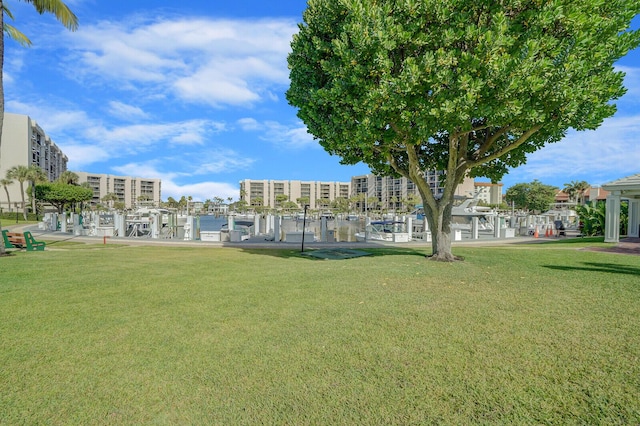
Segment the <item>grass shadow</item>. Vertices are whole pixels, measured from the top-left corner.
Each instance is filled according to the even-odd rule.
[[[557,240],[545,241],[536,242],[537,244],[546,245],[552,245],[573,244],[596,243],[604,243],[604,236],[599,236],[597,237],[570,237],[558,239]]]
[[[270,256],[278,258],[297,258],[315,261],[338,260],[343,260],[356,259],[357,257],[342,258],[328,259],[307,254],[314,251],[323,250],[333,250],[331,249],[305,249],[305,251],[288,249],[272,248],[240,248],[243,252],[257,255]],[[428,254],[424,251],[408,248],[387,247],[389,248],[359,248],[356,250],[366,253],[365,257],[371,257],[396,255],[425,257]]]
[[[631,275],[636,276],[640,276],[640,267],[639,267],[609,263],[589,262],[583,262],[584,267],[576,266],[550,265],[541,265],[546,268],[563,271],[577,271],[596,272],[600,272]]]

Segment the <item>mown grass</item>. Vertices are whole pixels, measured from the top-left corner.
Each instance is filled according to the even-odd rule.
[[[371,249],[372,256],[346,260],[326,261],[302,257],[296,251],[205,248],[52,245],[46,252],[20,253],[1,259],[0,310],[0,423],[13,424],[382,424],[636,424],[640,422],[640,261],[639,257],[577,250],[573,244],[454,249],[467,260],[451,264],[427,262],[421,249]]]

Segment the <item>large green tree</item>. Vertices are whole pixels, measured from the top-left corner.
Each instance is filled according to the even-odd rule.
[[[0,32],[0,145],[2,140],[2,132],[4,113],[4,99],[3,76],[4,54],[4,37],[5,33],[11,38],[15,40],[23,46],[30,46],[31,42],[28,37],[11,25],[6,22],[5,16],[13,19],[10,9],[7,6],[7,0],[0,0],[0,27],[3,29]],[[69,30],[75,31],[78,26],[78,20],[74,13],[60,0],[23,0],[24,2],[32,4],[39,14],[50,13]],[[4,245],[0,244],[0,255],[5,253]],[[0,163],[2,158],[0,156]]]
[[[455,188],[467,176],[485,176],[497,181],[511,168],[525,163],[526,155],[549,143],[561,140],[569,129],[595,129],[616,110],[612,101],[624,94],[623,73],[614,71],[614,62],[640,43],[640,33],[629,30],[630,20],[640,12],[640,0],[556,0],[534,1],[510,0],[310,0],[288,59],[291,83],[287,96],[310,132],[329,153],[340,156],[343,164],[367,163],[376,174],[404,176],[414,182],[422,199],[432,236],[433,259],[453,260],[450,235],[451,212]],[[443,196],[436,199],[424,177],[426,169],[446,171]]]
[[[58,211],[58,213],[62,213],[66,205],[71,205],[91,200],[93,197],[93,191],[89,188],[76,185],[59,182],[54,182],[52,183],[48,183],[35,185],[35,198],[39,201],[53,205]]]
[[[546,185],[535,179],[532,183],[518,183],[507,189],[505,196],[505,201],[517,208],[527,210],[533,212],[543,212],[549,210],[555,199],[556,187],[550,185]]]

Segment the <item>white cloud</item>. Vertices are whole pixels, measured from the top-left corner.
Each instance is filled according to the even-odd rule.
[[[285,147],[286,148],[301,149],[311,147],[317,148],[319,145],[312,135],[307,132],[307,128],[301,122],[291,126],[287,126],[274,121],[266,121],[264,124],[265,128],[265,132],[262,138],[276,145]]]
[[[167,200],[169,196],[178,199],[183,196],[192,196],[195,201],[203,201],[218,196],[226,199],[230,197],[237,199],[239,195],[239,188],[235,185],[223,182],[208,181],[184,184],[180,184],[178,181],[182,175],[175,173],[166,173],[160,172],[156,167],[160,164],[156,161],[144,163],[130,163],[122,166],[112,167],[114,171],[122,175],[138,177],[153,178],[157,178],[162,180],[162,199]]]
[[[613,117],[606,120],[601,127],[594,131],[577,132],[572,130],[561,142],[551,144],[528,156],[527,164],[516,169],[521,182],[537,179],[543,181],[563,180],[567,182],[574,180],[586,180],[593,185],[601,184],[611,180],[611,176],[620,177],[640,172],[640,148],[637,135],[640,134],[640,115],[623,117]]]
[[[312,135],[308,133],[306,126],[297,126],[283,129],[278,127],[272,129],[274,136],[279,137],[284,141],[288,141],[289,146],[300,148],[311,147],[319,147],[318,142],[314,139]],[[272,133],[269,131],[268,135]]]
[[[258,121],[252,118],[246,117],[248,118],[242,118],[238,120],[237,119],[237,123],[242,129],[243,130],[248,131],[259,130],[260,128]]]
[[[83,128],[87,126],[92,122],[85,111],[64,108],[68,105],[61,105],[49,102],[42,102],[31,104],[15,100],[10,100],[5,106],[6,111],[30,116],[34,120],[43,128],[48,135],[67,132]]]
[[[108,111],[111,116],[121,119],[130,121],[144,119],[148,118],[148,114],[138,107],[121,102],[117,101],[110,101],[108,104]]]
[[[66,144],[60,147],[65,154],[69,158],[68,169],[76,171],[84,171],[86,167],[94,163],[110,160],[111,154],[104,149],[98,146],[92,145]]]
[[[216,106],[223,104],[239,105],[252,103],[260,99],[259,94],[249,88],[247,82],[241,78],[229,74],[225,74],[219,69],[213,67],[201,69],[189,76],[177,80],[174,85],[175,92],[182,98],[187,100],[210,104]]]
[[[106,125],[97,119],[89,118],[84,111],[60,109],[50,103],[38,104],[28,104],[18,101],[9,101],[6,110],[16,113],[28,115],[40,125],[56,144],[61,145],[60,140],[71,141],[61,146],[71,163],[86,166],[111,159],[146,151],[153,147],[167,144],[175,146],[203,146],[215,135],[227,130],[224,122],[199,119],[165,123],[144,123],[120,125],[114,123]],[[109,110],[116,114],[124,114],[144,116],[146,114],[141,109],[116,101],[108,103]],[[92,155],[85,155],[91,151]],[[87,147],[81,147],[85,143]]]
[[[269,121],[259,122],[255,119],[246,117],[236,121],[236,123],[243,131],[249,131],[262,132],[260,139],[267,141],[278,147],[285,149],[293,149],[316,148],[320,146],[312,135],[307,132],[307,129],[301,121],[293,125],[285,125],[275,121]]]
[[[87,128],[85,134],[89,139],[98,143],[108,145],[119,150],[124,150],[129,153],[144,151],[150,146],[154,146],[162,142],[169,142],[179,145],[203,145],[205,135],[209,136],[224,130],[224,124],[205,120],[191,120],[182,122],[159,124],[138,124],[122,126],[116,126],[109,128],[99,125],[95,125]]]
[[[630,98],[630,100],[638,100],[637,97],[640,96],[640,68],[635,67],[623,66],[616,66],[616,70],[624,72],[625,74],[624,84],[627,89],[625,96]]]
[[[6,90],[12,86],[16,81],[13,74],[19,75],[24,69],[25,61],[24,61],[26,49],[23,48],[20,50],[11,49],[11,55],[7,55],[5,52],[5,57],[3,70],[3,81],[5,89]]]
[[[141,177],[155,179],[163,179],[163,185],[164,183],[164,179],[170,179],[176,176],[174,173],[164,173],[157,170],[157,166],[158,162],[154,160],[149,162],[139,163],[133,162],[118,166],[113,166],[112,169],[114,172],[124,176]]]
[[[193,156],[186,157],[195,166],[193,169],[192,175],[215,174],[219,174],[231,172],[239,170],[246,170],[251,167],[255,160],[245,155],[241,155],[237,152],[230,149],[217,148],[217,149],[204,152],[197,155],[197,161],[192,160]]]
[[[183,196],[192,196],[195,201],[203,201],[216,197],[220,197],[226,200],[229,196],[235,200],[239,199],[239,189],[237,185],[223,182],[213,182],[209,181],[187,184],[182,185],[171,180],[162,180],[162,197],[165,201],[169,196],[178,199]]]
[[[171,19],[159,19],[153,22],[134,20],[119,22],[101,22],[95,25],[84,26],[74,35],[63,34],[64,40],[63,46],[72,51],[67,64],[78,78],[91,79],[93,84],[117,85],[118,89],[142,91],[146,97],[151,93],[170,93],[185,101],[202,103],[217,107],[228,105],[239,105],[250,106],[260,101],[277,99],[269,87],[288,85],[288,72],[286,61],[292,35],[298,30],[294,21],[286,20],[228,20],[172,17]]]

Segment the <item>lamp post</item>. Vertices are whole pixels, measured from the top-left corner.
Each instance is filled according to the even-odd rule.
[[[309,206],[310,205],[304,205],[303,224],[302,236],[301,243],[302,241],[301,248],[301,252],[304,252],[305,231],[306,223],[306,218],[307,210]]]

